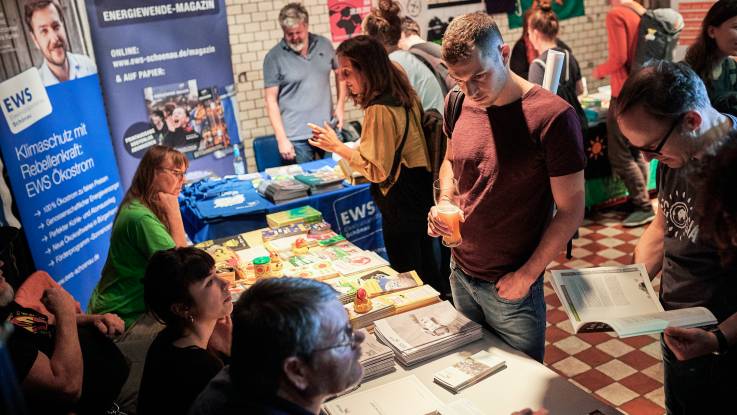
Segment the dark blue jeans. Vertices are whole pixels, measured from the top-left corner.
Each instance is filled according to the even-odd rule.
[[[451,260],[450,285],[455,308],[467,317],[491,330],[510,346],[527,354],[539,362],[543,362],[545,347],[546,308],[544,297],[542,276],[537,279],[526,296],[517,300],[508,300],[499,296],[494,283],[468,276]]]
[[[678,361],[663,340],[661,334],[661,341],[664,369],[664,385],[666,410],[669,415],[734,413],[737,390],[737,348],[733,347],[728,354],[720,356],[711,354],[685,361]]]
[[[323,158],[326,153],[322,150],[309,144],[308,140],[302,140],[298,141],[291,141],[294,147],[295,155],[295,161],[286,161],[282,160],[284,164],[290,164],[295,163],[299,164]]]

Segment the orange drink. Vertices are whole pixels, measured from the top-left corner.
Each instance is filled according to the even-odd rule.
[[[460,222],[461,210],[459,208],[448,201],[443,201],[436,206],[439,218],[445,223],[448,228],[450,228],[451,234],[449,237],[443,237],[443,244],[448,247],[454,247],[460,245],[462,239],[460,231]]]

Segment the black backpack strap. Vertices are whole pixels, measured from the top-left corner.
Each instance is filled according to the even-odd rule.
[[[460,116],[465,95],[461,90],[457,85],[452,89],[448,93],[447,105],[445,106],[444,121],[446,129],[445,133],[448,138],[452,138],[452,134],[455,124]]]
[[[395,183],[395,176],[401,160],[401,155],[408,135],[409,123],[410,112],[409,108],[405,107],[405,111],[406,117],[405,127],[402,139],[398,148],[395,154],[392,166],[390,173],[385,180],[378,184],[381,187],[389,187]]]

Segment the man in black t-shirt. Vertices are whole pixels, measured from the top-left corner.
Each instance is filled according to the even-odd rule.
[[[723,267],[716,247],[699,237],[699,218],[694,208],[698,202],[699,178],[705,155],[718,153],[726,141],[736,139],[733,133],[737,128],[737,118],[717,112],[710,104],[705,87],[697,75],[684,64],[660,61],[651,63],[629,77],[623,87],[614,110],[618,126],[631,145],[650,159],[659,159],[658,173],[659,205],[654,220],[638,241],[634,254],[634,262],[644,263],[651,277],[662,271],[660,300],[666,310],[700,306],[710,309],[720,324],[712,330],[667,328],[662,343],[665,378],[665,402],[668,413],[718,413],[731,406],[737,383],[737,267]]]
[[[114,336],[123,331],[123,321],[115,315],[77,315],[77,303],[66,291],[55,283],[44,273],[37,273],[32,276],[34,283],[45,278],[50,282],[40,281],[47,286],[40,301],[51,314],[48,316],[30,308],[23,307],[15,302],[15,291],[4,279],[2,270],[5,264],[0,259],[0,322],[10,322],[14,329],[8,341],[7,346],[17,379],[22,388],[26,403],[33,414],[77,413],[82,414],[99,414],[109,410],[128,374],[127,363],[118,349],[105,335]],[[0,244],[0,254],[8,247],[10,241],[2,240]]]

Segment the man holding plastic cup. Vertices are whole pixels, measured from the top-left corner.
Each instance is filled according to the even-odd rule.
[[[543,361],[546,314],[542,276],[548,264],[559,255],[582,221],[584,210],[584,175],[585,159],[579,121],[573,108],[560,98],[512,73],[508,66],[510,47],[504,43],[493,18],[485,13],[472,13],[453,19],[444,36],[442,54],[452,77],[457,80],[465,99],[456,107],[452,91],[446,103],[445,124],[448,139],[446,155],[440,173],[436,201],[428,216],[428,234],[444,237],[446,245],[456,245],[452,250],[450,282],[455,307],[468,317],[487,326],[504,341],[539,361]],[[449,205],[457,206],[461,242],[457,242]],[[457,203],[453,204],[453,179],[457,180]]]

